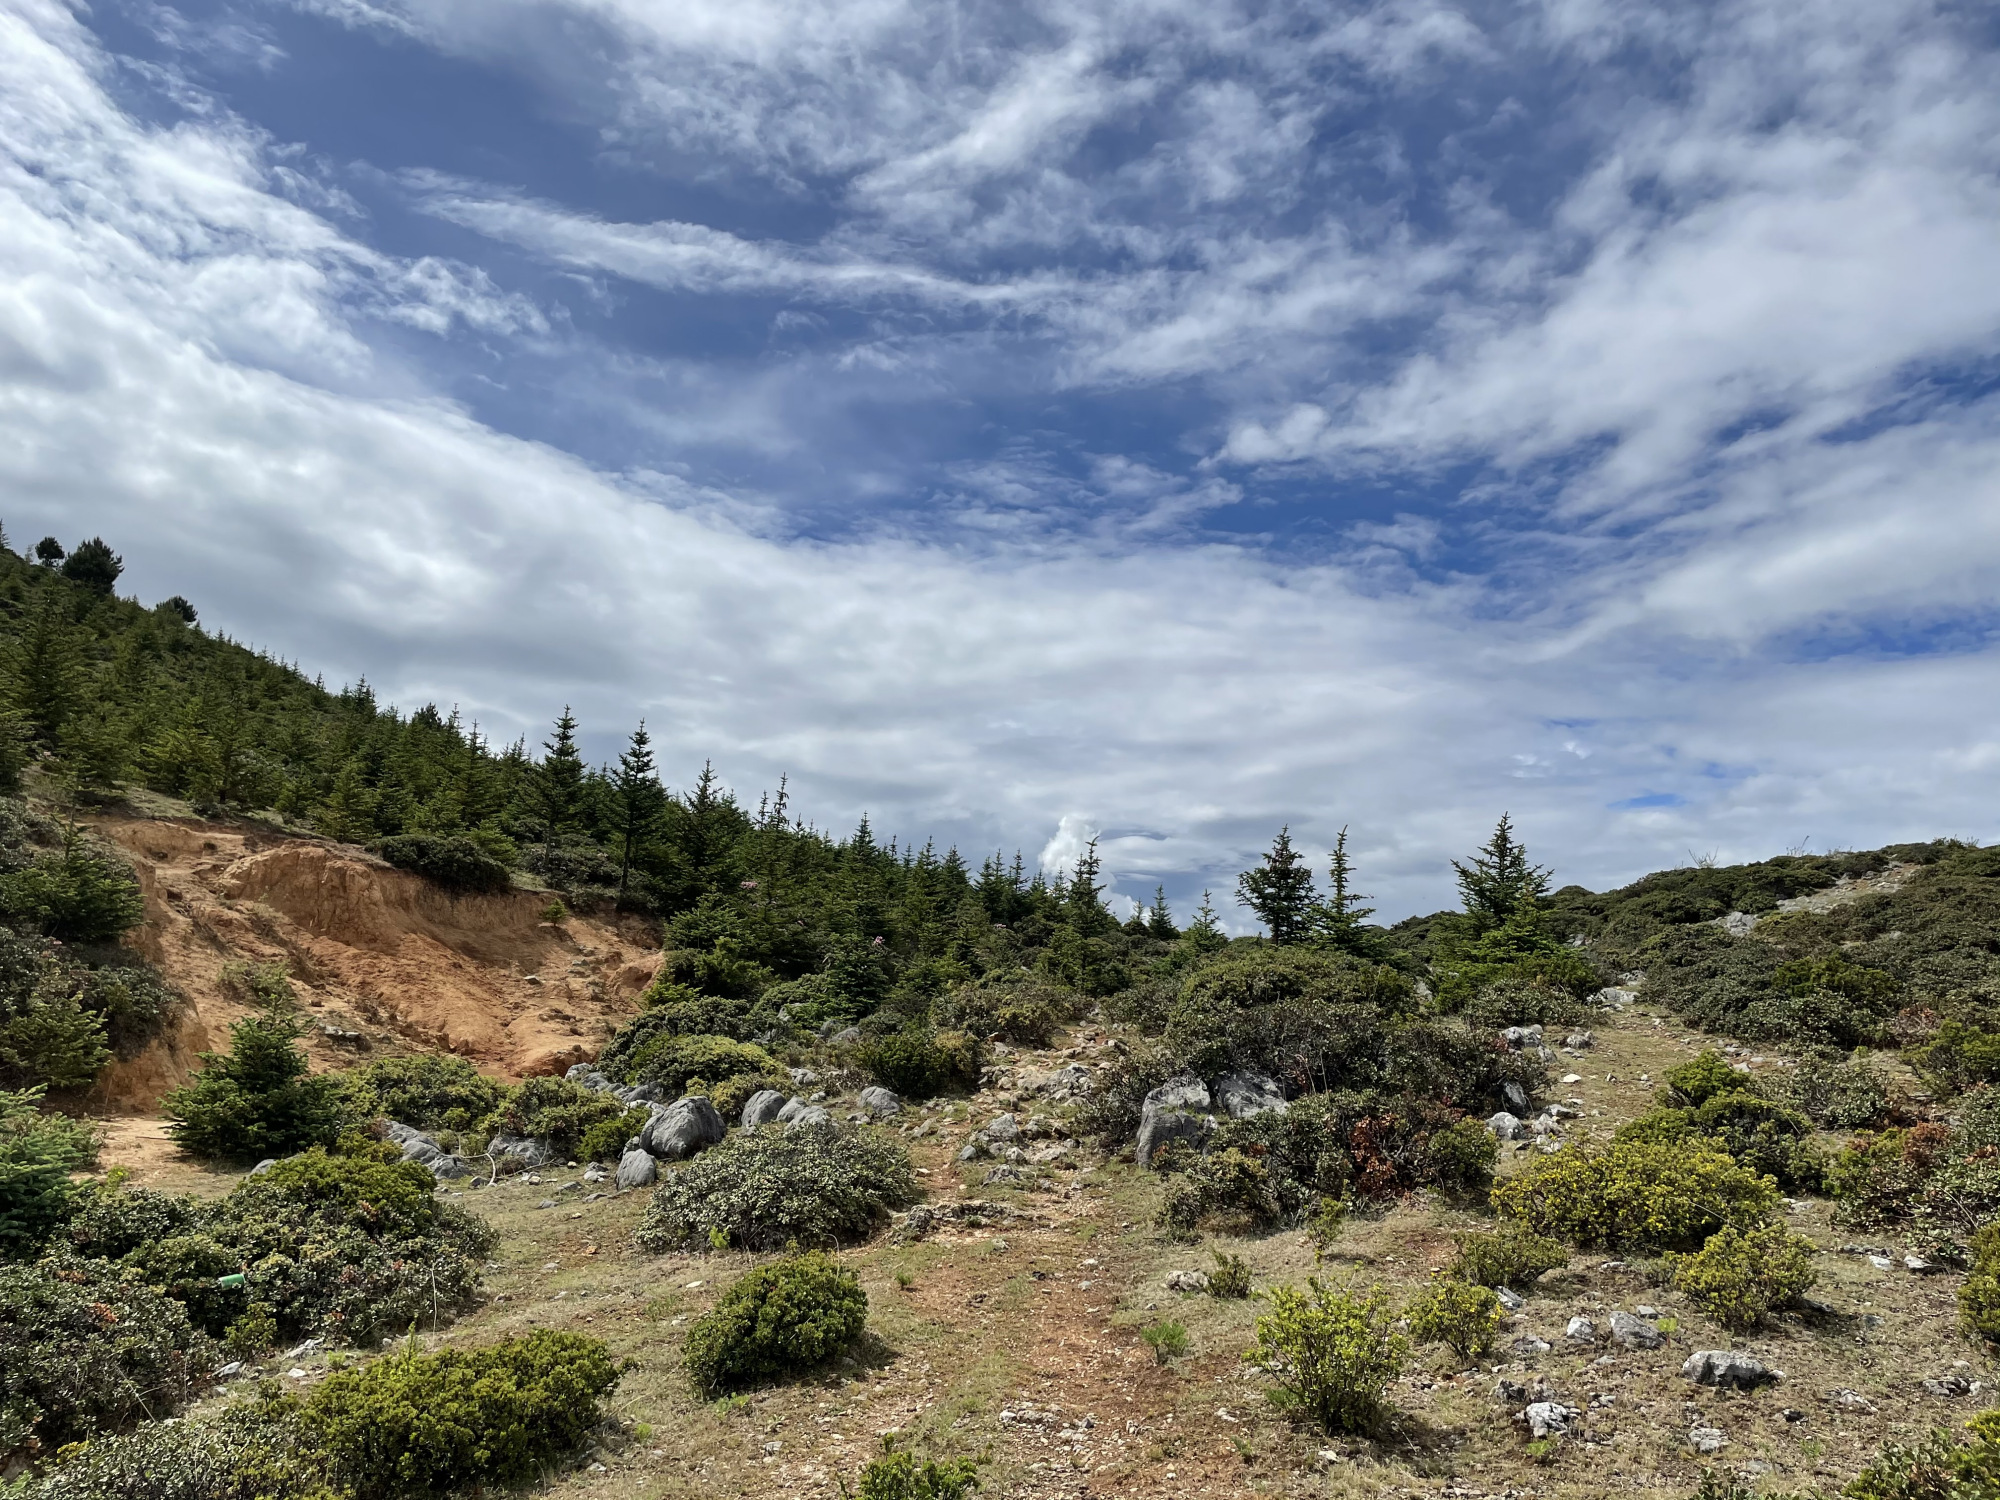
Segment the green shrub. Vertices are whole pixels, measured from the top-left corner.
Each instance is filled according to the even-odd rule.
[[[1383,1393],[1402,1370],[1408,1343],[1389,1326],[1387,1298],[1380,1290],[1360,1295],[1310,1279],[1306,1291],[1290,1285],[1269,1290],[1270,1311],[1256,1322],[1256,1346],[1243,1357],[1274,1380],[1271,1398],[1280,1409],[1307,1418],[1329,1432],[1365,1432],[1381,1416]]]
[[[1967,1243],[1983,1225],[2000,1217],[2000,1157],[1984,1155],[1946,1161],[1924,1179],[1909,1211],[1909,1237],[1929,1255],[1956,1259],[1964,1253]]]
[[[1926,1180],[1946,1155],[1951,1133],[1944,1127],[1925,1123],[1906,1130],[1894,1129],[1855,1138],[1828,1164],[1827,1190],[1836,1201],[1833,1221],[1844,1228],[1874,1228],[1906,1223]]]
[[[116,1056],[129,1059],[163,1030],[167,1022],[183,1010],[186,1000],[155,970],[124,949],[109,949],[99,966],[81,971],[78,1003],[101,1022],[106,1041]]]
[[[103,1019],[83,1005],[84,972],[65,960],[53,943],[21,937],[10,929],[0,927],[0,1088],[72,1090],[89,1086],[112,1056]]]
[[[296,1044],[304,1029],[296,1016],[273,1009],[233,1024],[229,1053],[200,1053],[202,1067],[189,1083],[166,1094],[162,1107],[171,1120],[170,1133],[189,1153],[204,1159],[251,1162],[333,1143],[340,1125],[339,1082],[329,1075],[311,1076],[307,1059]]]
[[[1666,1072],[1664,1085],[1657,1093],[1658,1102],[1669,1109],[1696,1109],[1716,1095],[1744,1090],[1748,1081],[1746,1075],[1733,1068],[1719,1051],[1710,1047],[1688,1062],[1675,1067]]]
[[[1570,1252],[1561,1242],[1513,1225],[1506,1225],[1496,1232],[1463,1234],[1457,1237],[1457,1252],[1448,1274],[1471,1285],[1495,1288],[1525,1289],[1545,1272],[1566,1267]]]
[[[1510,975],[1487,983],[1463,1003],[1458,1012],[1471,1027],[1486,1031],[1538,1024],[1549,1028],[1581,1023],[1589,1012],[1584,1004],[1570,989],[1535,978]]]
[[[1483,1193],[1491,1187],[1500,1144],[1480,1120],[1462,1119],[1431,1133],[1426,1139],[1420,1171],[1425,1181],[1451,1194]]]
[[[888,1433],[882,1437],[882,1453],[862,1470],[857,1488],[850,1492],[843,1481],[841,1488],[842,1500],[964,1500],[978,1485],[977,1460],[961,1457],[941,1463],[934,1460],[919,1464],[915,1457],[900,1447],[897,1433]]]
[[[1970,1090],[1956,1101],[1953,1119],[1953,1150],[1960,1155],[1971,1155],[1990,1148],[2000,1154],[2000,1088],[1979,1086]]]
[[[696,1080],[712,1086],[740,1076],[764,1078],[777,1071],[776,1061],[761,1047],[717,1035],[658,1035],[632,1053],[625,1066],[632,1082],[653,1082],[671,1097],[680,1097]]]
[[[603,1343],[578,1334],[541,1330],[483,1349],[401,1353],[327,1376],[304,1402],[303,1419],[344,1489],[358,1500],[387,1500],[438,1495],[469,1486],[506,1484],[529,1479],[576,1450],[600,1419],[599,1402],[616,1387],[620,1375]]]
[[[63,1452],[57,1465],[23,1481],[16,1500],[340,1500],[326,1484],[321,1465],[292,1415],[269,1405],[242,1403],[232,1407],[222,1421],[144,1421],[126,1433],[95,1436]]]
[[[31,1256],[70,1215],[76,1196],[69,1174],[95,1163],[98,1141],[92,1129],[63,1115],[43,1113],[39,1108],[39,1090],[16,1093],[0,1091],[0,1261]]]
[[[1462,1358],[1469,1360],[1487,1352],[1493,1344],[1503,1317],[1496,1293],[1488,1287],[1446,1277],[1435,1278],[1408,1308],[1410,1337],[1423,1344],[1444,1343]]]
[[[461,835],[412,833],[383,838],[372,847],[389,864],[429,880],[453,892],[490,893],[510,889],[511,879],[508,867],[474,839]]]
[[[914,1203],[920,1195],[906,1149],[873,1131],[823,1125],[737,1133],[668,1174],[656,1189],[636,1237],[643,1249],[707,1249],[714,1231],[736,1248],[771,1251],[792,1244],[823,1246],[855,1242],[870,1236],[891,1211]]]
[[[1231,1146],[1193,1159],[1185,1171],[1169,1178],[1156,1219],[1157,1226],[1175,1238],[1192,1239],[1205,1225],[1240,1233],[1279,1223],[1286,1209],[1264,1163]]]
[[[990,979],[952,989],[938,1000],[933,1009],[938,1025],[977,1037],[1002,1040],[1013,1044],[1034,1047],[1049,1047],[1061,1025],[1073,1020],[1079,1012],[1078,996],[1067,989],[1033,981],[998,981]]]
[[[102,1261],[52,1260],[32,1265],[0,1266],[0,1456],[26,1449],[48,1453],[61,1445],[144,1418],[170,1414],[187,1401],[193,1385],[214,1364],[214,1347],[193,1327],[183,1307],[145,1287],[125,1283],[112,1265]]]
[[[483,1221],[435,1196],[432,1176],[419,1165],[337,1157],[313,1149],[244,1179],[222,1200],[176,1199],[142,1189],[96,1190],[83,1203],[67,1229],[69,1245],[78,1253],[114,1258],[127,1278],[183,1303],[198,1327],[218,1337],[249,1315],[239,1340],[267,1318],[284,1338],[320,1333],[362,1344],[412,1326],[442,1322],[472,1303],[495,1238]],[[216,1278],[243,1273],[243,1286],[222,1286]]]
[[[1805,1115],[1743,1088],[1707,1093],[1698,1108],[1656,1108],[1617,1129],[1615,1140],[1665,1146],[1696,1140],[1731,1157],[1747,1171],[1772,1177],[1783,1190],[1818,1192],[1824,1181],[1826,1164],[1811,1140],[1813,1125]]]
[[[2000,1082],[2000,1035],[1969,1026],[1955,1020],[1944,1020],[1930,1040],[1905,1052],[1905,1060],[1934,1088],[1945,1095],[1957,1094],[1975,1085]]]
[[[820,1366],[859,1339],[867,1319],[867,1298],[855,1275],[822,1252],[790,1256],[746,1273],[725,1292],[713,1309],[690,1325],[682,1360],[697,1390],[709,1398],[778,1376],[794,1374]]]
[[[1261,946],[1223,952],[1190,972],[1168,1015],[1165,1044],[1187,1070],[1206,1078],[1231,1069],[1254,1069],[1271,1074],[1292,1094],[1380,1084],[1387,1029],[1414,1003],[1410,980],[1393,969],[1349,957],[1291,947]]]
[[[500,1107],[507,1093],[505,1085],[480,1073],[467,1059],[451,1054],[413,1054],[370,1062],[346,1075],[343,1084],[346,1108],[352,1119],[386,1118],[423,1130],[470,1131]]]
[[[1807,1056],[1787,1074],[1780,1086],[1784,1099],[1819,1126],[1831,1130],[1861,1129],[1877,1125],[1888,1110],[1889,1082],[1881,1070],[1859,1059],[1843,1062],[1824,1054]]]
[[[577,1159],[586,1133],[595,1125],[625,1116],[628,1105],[609,1093],[599,1093],[566,1078],[543,1076],[528,1079],[507,1093],[502,1103],[486,1123],[494,1130],[516,1136],[546,1141],[567,1159]]]
[[[2000,1223],[1985,1225],[1972,1237],[1971,1248],[1972,1265],[1959,1293],[1959,1304],[1963,1327],[1968,1334],[1991,1345],[2000,1345]]]
[[[970,1093],[978,1088],[982,1061],[978,1040],[962,1032],[926,1030],[915,1027],[866,1042],[857,1052],[855,1062],[881,1083],[905,1099],[922,1100],[949,1093]]]
[[[1152,1323],[1141,1330],[1141,1340],[1152,1350],[1157,1365],[1166,1365],[1173,1359],[1185,1356],[1192,1346],[1184,1323],[1168,1320]]]
[[[651,1118],[651,1110],[646,1105],[636,1105],[617,1118],[599,1121],[584,1133],[578,1148],[578,1160],[593,1162],[613,1162],[620,1159],[629,1140],[639,1135]]]
[[[1763,1221],[1780,1199],[1776,1183],[1742,1169],[1726,1155],[1698,1146],[1661,1146],[1627,1141],[1596,1152],[1579,1145],[1543,1159],[1493,1190],[1493,1204],[1504,1216],[1533,1231],[1586,1247],[1693,1248],[1724,1224],[1750,1226]]]
[[[1213,1253],[1214,1267],[1208,1274],[1208,1294],[1214,1297],[1227,1300],[1248,1299],[1253,1293],[1252,1273],[1241,1256],[1217,1251]]]
[[[732,1122],[739,1120],[744,1106],[756,1094],[766,1090],[789,1094],[794,1087],[788,1075],[775,1071],[766,1075],[744,1074],[717,1083],[708,1090],[711,1102],[725,1121]]]
[[[1744,1232],[1729,1224],[1717,1230],[1697,1253],[1667,1256],[1677,1287],[1721,1325],[1737,1333],[1757,1327],[1771,1310],[1791,1305],[1817,1281],[1810,1264],[1812,1243],[1778,1224],[1769,1224]]]

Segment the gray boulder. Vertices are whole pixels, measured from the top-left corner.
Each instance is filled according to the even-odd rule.
[[[1525,1306],[1525,1300],[1520,1294],[1505,1286],[1492,1288],[1501,1308],[1510,1314],[1518,1312]]]
[[[515,1136],[502,1132],[489,1139],[487,1150],[489,1156],[514,1160],[531,1169],[549,1166],[563,1158],[547,1140]]]
[[[1922,1381],[1922,1386],[1929,1394],[1949,1399],[1954,1399],[1971,1394],[1976,1386],[1967,1376],[1950,1375],[1939,1378],[1927,1378]]]
[[[621,1190],[628,1190],[650,1186],[656,1181],[658,1173],[657,1159],[649,1152],[642,1148],[628,1151],[621,1157],[616,1174],[616,1187]]]
[[[1011,1113],[1003,1113],[991,1120],[980,1133],[989,1142],[1003,1143],[1015,1140],[1020,1135],[1020,1128],[1015,1116]]]
[[[1645,1319],[1623,1311],[1614,1311],[1610,1318],[1611,1338],[1623,1347],[1634,1351],[1656,1349],[1666,1341],[1655,1325]]]
[[[1525,1114],[1529,1108],[1529,1097],[1520,1083],[1508,1080],[1503,1086],[1502,1095],[1509,1109],[1516,1114]]]
[[[1719,1429],[1707,1426],[1696,1426],[1688,1431],[1687,1438],[1688,1445],[1700,1454],[1713,1455],[1729,1444],[1725,1434]]]
[[[892,1091],[882,1086],[871,1086],[860,1091],[859,1102],[873,1114],[886,1117],[899,1113],[902,1108],[900,1098]]]
[[[1173,1271],[1165,1278],[1165,1287],[1169,1291],[1185,1295],[1204,1293],[1208,1291],[1211,1279],[1206,1272],[1198,1269]]]
[[[1569,1320],[1565,1329],[1565,1338],[1572,1343],[1583,1344],[1594,1344],[1599,1336],[1594,1323],[1588,1316],[1578,1315]]]
[[[1092,1071],[1082,1064],[1070,1064],[1052,1073],[1040,1086],[1040,1090],[1045,1096],[1058,1099],[1077,1097],[1088,1093],[1094,1082]]]
[[[250,1171],[248,1175],[262,1175],[277,1166],[278,1158],[267,1158],[259,1161]]]
[[[1587,1050],[1595,1046],[1595,1034],[1588,1030],[1580,1030],[1566,1034],[1563,1045],[1567,1050],[1576,1051]]]
[[[808,1105],[786,1123],[787,1131],[803,1127],[833,1124],[833,1118],[829,1111],[818,1105]]]
[[[1582,1414],[1575,1409],[1553,1400],[1531,1403],[1521,1414],[1521,1419],[1534,1439],[1539,1440],[1567,1435],[1574,1420]]]
[[[690,1094],[653,1116],[641,1133],[642,1146],[653,1155],[666,1160],[681,1160],[721,1141],[726,1133],[725,1123],[706,1096]]]
[[[1525,1131],[1524,1123],[1515,1115],[1504,1110],[1493,1115],[1486,1123],[1487,1131],[1501,1141],[1510,1141],[1522,1138]]]
[[[1180,1077],[1161,1085],[1147,1095],[1142,1106],[1142,1118],[1135,1144],[1135,1159],[1142,1168],[1149,1165],[1154,1152],[1170,1141],[1203,1142],[1215,1126],[1207,1111],[1212,1107],[1208,1090],[1198,1078]]]
[[[1750,1389],[1775,1379],[1761,1362],[1746,1354],[1734,1351],[1703,1350],[1691,1354],[1682,1366],[1682,1376],[1698,1384],[1722,1388]]]
[[[797,1119],[799,1115],[812,1106],[804,1099],[796,1095],[789,1098],[773,1117],[778,1122],[788,1125]]]
[[[1217,1080],[1211,1092],[1215,1104],[1234,1119],[1242,1119],[1261,1113],[1286,1108],[1286,1101],[1281,1086],[1273,1079],[1260,1073],[1245,1071],[1225,1075]]]
[[[753,1094],[743,1107],[740,1124],[746,1129],[755,1129],[778,1118],[787,1103],[786,1096],[774,1090],[766,1089]]]
[[[1511,1051],[1538,1047],[1542,1044],[1544,1032],[1540,1024],[1505,1028],[1498,1035]]]
[[[595,1070],[594,1064],[586,1062],[580,1062],[570,1066],[564,1074],[565,1080],[574,1082],[579,1081]]]

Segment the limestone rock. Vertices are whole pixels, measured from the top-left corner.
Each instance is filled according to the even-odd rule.
[[[1704,1426],[1691,1428],[1687,1435],[1687,1442],[1695,1451],[1705,1455],[1715,1454],[1728,1444],[1728,1439],[1720,1429]]]
[[[1213,1121],[1206,1112],[1212,1106],[1208,1090],[1200,1080],[1190,1077],[1180,1077],[1161,1085],[1147,1095],[1142,1106],[1142,1118],[1135,1144],[1135,1159],[1142,1168],[1149,1166],[1154,1151],[1171,1141],[1179,1140],[1200,1143],[1213,1129]]]
[[[1775,1379],[1759,1361],[1749,1355],[1734,1351],[1703,1350],[1692,1353],[1682,1365],[1682,1376],[1699,1384],[1723,1388],[1749,1389]]]
[[[1217,1080],[1212,1091],[1214,1103],[1234,1119],[1240,1119],[1268,1111],[1285,1109],[1286,1102],[1282,1088],[1275,1080],[1261,1073],[1246,1071],[1227,1074]]]
[[[646,1149],[629,1150],[621,1157],[616,1174],[616,1186],[622,1191],[650,1186],[656,1181],[658,1173],[657,1159]]]
[[[900,1112],[902,1107],[900,1099],[893,1091],[881,1086],[872,1086],[861,1090],[858,1101],[873,1114],[884,1117],[892,1116]]]
[[[726,1133],[726,1125],[705,1095],[689,1095],[653,1116],[641,1133],[642,1146],[656,1157],[669,1160],[681,1160],[721,1141]]]
[[[1533,1438],[1539,1440],[1568,1434],[1571,1423],[1582,1414],[1576,1409],[1551,1400],[1531,1403],[1520,1415]]]
[[[1565,1329],[1565,1338],[1572,1343],[1590,1344],[1596,1342],[1599,1336],[1595,1324],[1588,1316],[1576,1315],[1569,1320]]]
[[[1623,1311],[1614,1311],[1610,1318],[1611,1339],[1624,1347],[1634,1351],[1655,1349],[1664,1345],[1665,1339],[1654,1324],[1645,1319]]]
[[[757,1129],[777,1118],[787,1103],[786,1096],[775,1090],[765,1089],[754,1094],[744,1103],[740,1123],[744,1129]]]
[[[829,1111],[818,1105],[808,1105],[786,1123],[787,1131],[805,1127],[833,1124],[833,1118]]]
[[[1511,1141],[1521,1139],[1525,1131],[1524,1123],[1515,1115],[1504,1110],[1493,1115],[1486,1123],[1487,1131],[1501,1141]]]
[[[1165,1286],[1168,1291],[1184,1294],[1195,1294],[1204,1293],[1209,1289],[1210,1279],[1207,1273],[1198,1269],[1174,1271],[1165,1278]]]

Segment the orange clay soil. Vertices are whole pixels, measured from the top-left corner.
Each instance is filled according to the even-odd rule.
[[[228,1025],[251,1010],[239,988],[225,982],[225,970],[245,963],[283,963],[313,1024],[305,1042],[315,1068],[347,1067],[375,1055],[413,1049],[458,1053],[505,1080],[556,1072],[595,1055],[621,1021],[633,1013],[660,960],[657,944],[639,923],[572,917],[557,925],[543,920],[549,897],[525,891],[456,896],[349,846],[197,820],[103,817],[92,825],[131,858],[145,897],[145,921],[126,941],[157,966],[191,1003],[175,1026],[134,1058],[114,1063],[87,1101],[93,1112],[142,1114],[155,1111],[162,1093],[187,1079],[200,1050],[226,1045]]]

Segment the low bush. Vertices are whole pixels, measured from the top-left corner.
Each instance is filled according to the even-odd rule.
[[[1829,1189],[1836,1199],[1834,1223],[1842,1228],[1904,1228],[1929,1254],[1957,1257],[1981,1225],[2000,1215],[2000,1154],[1982,1145],[1963,1156],[1960,1136],[1945,1126],[1928,1123],[1856,1138],[1829,1164]]]
[[[1175,1238],[1193,1239],[1204,1226],[1238,1233],[1274,1226],[1286,1216],[1286,1200],[1278,1190],[1265,1163],[1232,1146],[1194,1158],[1182,1172],[1170,1176],[1155,1220],[1159,1228]]]
[[[1697,1247],[1725,1223],[1745,1227],[1763,1222],[1776,1207],[1780,1192],[1771,1180],[1749,1172],[1721,1153],[1695,1145],[1665,1146],[1625,1140],[1598,1152],[1579,1145],[1545,1158],[1493,1190],[1493,1204],[1506,1217],[1532,1231],[1589,1248],[1646,1247],[1677,1250]]]
[[[392,1354],[359,1369],[333,1372],[303,1401],[303,1424],[343,1489],[357,1500],[415,1500],[471,1486],[508,1484],[535,1477],[543,1468],[572,1454],[601,1419],[599,1402],[616,1388],[620,1373],[602,1342],[578,1334],[541,1330],[484,1349]]]
[[[372,848],[392,866],[420,876],[451,891],[462,893],[493,893],[511,888],[509,867],[472,838],[461,835],[411,833],[383,838]]]
[[[341,1116],[338,1080],[328,1075],[311,1075],[305,1053],[296,1045],[304,1030],[295,1014],[274,1008],[233,1024],[229,1053],[200,1053],[201,1067],[189,1083],[168,1093],[162,1102],[174,1140],[193,1155],[210,1160],[249,1162],[331,1144],[338,1134]]]
[[[1477,1232],[1460,1235],[1457,1239],[1457,1252],[1448,1274],[1468,1284],[1493,1288],[1525,1289],[1545,1272],[1566,1267],[1571,1252],[1559,1241],[1510,1224],[1493,1233]]]
[[[933,1012],[939,1026],[979,1037],[1034,1047],[1049,1047],[1059,1028],[1079,1014],[1078,996],[1070,990],[1030,980],[1012,982],[988,980],[951,989],[934,1004]]]
[[[1253,1293],[1253,1282],[1250,1270],[1241,1256],[1217,1251],[1213,1253],[1214,1266],[1208,1274],[1208,1294],[1219,1299],[1230,1300],[1248,1299]]]
[[[584,1132],[578,1147],[578,1160],[592,1162],[614,1162],[620,1159],[628,1141],[639,1135],[651,1118],[651,1110],[643,1104],[634,1106],[618,1117],[599,1121]]]
[[[1706,1049],[1695,1058],[1666,1071],[1664,1084],[1657,1094],[1658,1104],[1673,1109],[1695,1109],[1717,1095],[1741,1091],[1748,1081],[1746,1075],[1735,1070],[1715,1048]]]
[[[1141,1330],[1141,1339],[1152,1351],[1157,1365],[1165,1365],[1175,1358],[1184,1357],[1192,1347],[1185,1325],[1178,1321],[1163,1320],[1150,1324]]]
[[[1419,1171],[1422,1180],[1448,1194],[1461,1195],[1484,1193],[1490,1189],[1499,1152],[1499,1141],[1477,1120],[1468,1118],[1458,1120],[1429,1134],[1421,1151]]]
[[[531,1077],[510,1091],[486,1123],[493,1131],[545,1141],[565,1157],[576,1160],[586,1134],[593,1126],[625,1116],[628,1106],[612,1094],[596,1092],[576,1082],[558,1076]]]
[[[1956,1154],[1969,1156],[1990,1148],[2000,1154],[2000,1088],[1981,1086],[1972,1089],[1956,1101],[1952,1122],[1952,1149]]]
[[[341,1500],[326,1482],[323,1466],[293,1416],[276,1404],[239,1403],[221,1421],[143,1421],[128,1432],[95,1436],[63,1452],[57,1464],[26,1480],[14,1500]]]
[[[915,1027],[868,1041],[857,1052],[855,1062],[882,1084],[906,1099],[922,1100],[949,1093],[970,1093],[978,1088],[982,1059],[978,1040],[961,1031],[929,1031]]]
[[[1328,1432],[1366,1432],[1380,1420],[1384,1391],[1401,1374],[1408,1343],[1390,1327],[1387,1296],[1378,1290],[1362,1295],[1310,1279],[1306,1291],[1294,1286],[1275,1287],[1267,1293],[1271,1308],[1255,1324],[1256,1344],[1243,1358],[1273,1379],[1271,1399],[1283,1411],[1310,1420]]]
[[[1731,1332],[1746,1332],[1760,1325],[1770,1311],[1792,1305],[1817,1281],[1809,1261],[1814,1249],[1811,1242],[1776,1223],[1744,1230],[1728,1224],[1717,1230],[1698,1251],[1687,1255],[1669,1254],[1666,1261],[1673,1270],[1674,1285]]]
[[[70,1215],[77,1195],[70,1174],[96,1162],[97,1138],[89,1127],[62,1115],[45,1113],[39,1107],[39,1090],[16,1093],[0,1091],[0,1261],[31,1257]]]
[[[668,1097],[678,1097],[698,1083],[710,1088],[738,1077],[767,1077],[777,1071],[777,1062],[761,1047],[719,1035],[661,1035],[657,1035],[630,1054],[624,1068],[631,1081],[656,1083]]]
[[[1834,1054],[1807,1055],[1779,1084],[1783,1099],[1825,1130],[1867,1129],[1880,1123],[1888,1110],[1890,1099],[1888,1080],[1879,1068],[1858,1059],[1842,1062]]]
[[[1470,1360],[1491,1350],[1503,1316],[1496,1293],[1489,1287],[1447,1277],[1438,1277],[1417,1297],[1408,1310],[1410,1334],[1420,1344],[1446,1344],[1463,1359]]]
[[[668,1174],[656,1189],[636,1236],[641,1247],[653,1251],[708,1248],[717,1233],[736,1249],[780,1250],[792,1243],[812,1247],[852,1243],[869,1237],[891,1212],[915,1202],[920,1195],[906,1149],[874,1131],[813,1124],[800,1128],[737,1133]]]
[[[424,1130],[470,1131],[500,1108],[507,1094],[506,1086],[480,1073],[467,1059],[451,1054],[414,1054],[373,1061],[343,1076],[343,1102],[350,1118],[365,1120],[381,1117]]]
[[[895,1432],[882,1437],[882,1453],[864,1468],[853,1491],[841,1485],[842,1500],[965,1500],[978,1485],[978,1461],[963,1456],[940,1463],[932,1459],[922,1463],[901,1447]]]
[[[2000,1035],[1948,1019],[1941,1023],[1929,1041],[1905,1051],[1904,1058],[1937,1092],[1952,1096],[1976,1085],[2000,1082]]]
[[[194,1327],[182,1306],[144,1286],[124,1282],[115,1266],[103,1261],[52,1259],[37,1264],[0,1267],[0,1455],[52,1453],[61,1445],[144,1418],[171,1414],[188,1400],[193,1386],[215,1364],[215,1347]]]
[[[1140,1046],[1100,1075],[1089,1093],[1077,1106],[1071,1123],[1080,1137],[1092,1139],[1109,1151],[1131,1145],[1142,1119],[1144,1099],[1149,1092],[1185,1072],[1180,1060],[1163,1046]]]
[[[822,1252],[790,1256],[746,1273],[723,1294],[714,1308],[689,1326],[682,1359],[698,1392],[713,1397],[776,1377],[813,1370],[850,1346],[864,1332],[868,1302],[856,1275]]]
[[[114,1259],[127,1278],[180,1302],[203,1331],[243,1342],[253,1329],[267,1327],[286,1339],[317,1333],[361,1344],[412,1326],[442,1323],[473,1302],[495,1236],[482,1220],[435,1196],[431,1174],[416,1164],[335,1157],[314,1149],[246,1178],[221,1201],[176,1198],[142,1189],[98,1190],[79,1208],[66,1233],[73,1252]],[[242,1273],[241,1286],[221,1286],[217,1278]]]
[[[1971,1267],[1958,1295],[1962,1325],[1968,1334],[1991,1345],[2000,1346],[2000,1223],[1987,1224],[1976,1232],[1971,1241]]]
[[[1458,1012],[1469,1025],[1480,1030],[1493,1030],[1537,1024],[1547,1027],[1562,1027],[1583,1021],[1589,1013],[1588,1008],[1570,989],[1538,979],[1509,976],[1486,984],[1466,1000]]]
[[[32,863],[0,875],[0,921],[16,928],[30,928],[65,944],[110,943],[143,920],[144,908],[139,886],[123,858],[73,824],[63,830],[61,848],[33,859]]]
[[[54,944],[21,936],[0,926],[0,1088],[25,1089],[36,1088],[75,1089],[89,1086],[112,1056],[103,1019],[82,1004],[80,970],[65,961]]]
[[[1822,1187],[1827,1167],[1812,1139],[1813,1125],[1805,1115],[1756,1093],[1738,1089],[1706,1094],[1698,1108],[1656,1108],[1618,1128],[1614,1139],[1668,1146],[1685,1141],[1700,1142],[1733,1158],[1744,1169],[1773,1178],[1783,1190],[1817,1192]]]

